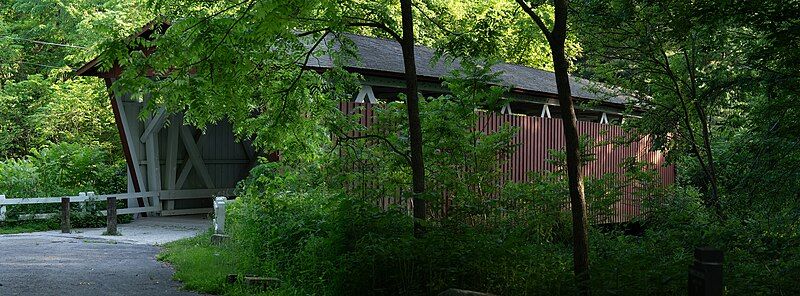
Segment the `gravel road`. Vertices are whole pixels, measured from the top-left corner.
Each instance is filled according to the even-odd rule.
[[[173,270],[164,263],[154,260],[160,249],[156,245],[145,243],[138,243],[141,237],[146,243],[153,240],[145,236],[125,236],[127,227],[129,233],[134,233],[139,224],[135,222],[119,229],[123,235],[112,240],[90,236],[84,236],[79,233],[63,235],[56,232],[46,232],[11,235],[0,235],[0,295],[57,295],[61,296],[96,295],[199,295],[180,290],[180,283],[171,280]],[[195,235],[197,229],[186,229],[184,237]],[[145,224],[149,232],[153,229],[152,220]]]

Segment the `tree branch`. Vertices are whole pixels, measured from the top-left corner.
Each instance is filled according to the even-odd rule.
[[[342,134],[338,136],[343,140],[347,140],[370,139],[376,139],[380,140],[386,144],[392,151],[401,156],[409,163],[411,163],[411,159],[409,155],[398,148],[388,139],[382,136],[369,134],[368,135],[356,136],[352,137],[345,134]]]
[[[403,39],[399,34],[382,23],[375,22],[362,20],[363,21],[359,21],[351,22],[347,23],[348,26],[359,27],[370,27],[380,29],[388,34],[399,43],[401,43]]]
[[[536,14],[532,7],[526,4],[524,0],[515,0],[519,5],[530,17],[537,25],[548,40],[551,38],[551,32],[544,23],[542,19]]]

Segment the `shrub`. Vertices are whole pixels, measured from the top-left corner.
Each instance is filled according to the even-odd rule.
[[[81,192],[93,191],[98,194],[123,192],[125,185],[125,167],[123,162],[111,156],[107,150],[101,147],[67,143],[58,143],[39,150],[34,150],[29,157],[0,161],[0,194],[4,194],[8,198],[20,198],[74,196]],[[73,227],[93,227],[105,225],[105,219],[96,215],[101,210],[105,210],[105,202],[89,202],[73,209],[72,220]],[[36,204],[32,205],[20,205],[8,207],[7,217],[12,220],[17,219],[22,214],[54,213],[60,210],[59,204]],[[58,226],[55,218],[48,225]],[[121,221],[126,221],[130,217],[123,215]]]

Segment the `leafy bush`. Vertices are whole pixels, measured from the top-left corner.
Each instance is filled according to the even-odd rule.
[[[0,161],[0,192],[9,198],[14,197],[38,197],[41,192],[39,186],[39,171],[29,159],[8,159],[5,161]]]
[[[9,198],[53,197],[64,196],[73,196],[79,193],[92,191],[99,194],[122,192],[125,188],[126,180],[124,162],[111,156],[107,150],[101,147],[67,143],[58,143],[42,149],[33,151],[31,155],[25,158],[0,161],[0,193]],[[89,202],[74,209],[72,218],[73,226],[80,227],[101,226],[105,225],[104,219],[96,216],[97,212],[105,209],[105,202]],[[54,213],[59,211],[59,205],[54,204],[25,205],[9,206],[7,214],[10,219],[15,219],[22,214]],[[50,226],[57,227],[57,221],[53,219]],[[128,217],[123,217],[123,222]]]
[[[279,277],[301,294],[336,295],[429,295],[454,287],[510,295],[575,293],[571,259],[571,223],[565,174],[563,170],[534,175],[529,183],[508,183],[498,189],[498,181],[502,174],[497,162],[500,156],[514,152],[513,138],[516,131],[507,126],[489,135],[473,130],[477,120],[476,108],[495,108],[478,102],[491,102],[502,107],[502,88],[480,84],[494,77],[484,69],[476,68],[468,74],[467,83],[456,78],[454,95],[421,101],[420,108],[428,120],[423,122],[425,166],[429,173],[427,198],[432,218],[425,222],[427,233],[419,238],[414,238],[407,206],[410,174],[406,159],[398,147],[408,147],[404,103],[390,103],[373,107],[375,122],[370,126],[334,131],[339,140],[332,149],[337,152],[319,156],[311,162],[298,161],[282,164],[262,164],[252,170],[249,178],[242,185],[238,201],[230,210],[232,241],[228,247],[237,250],[240,272]],[[610,208],[622,194],[619,190],[629,184],[638,184],[637,194],[655,201],[665,193],[657,190],[645,165],[629,160],[625,164],[628,173],[586,179],[587,199],[596,222],[610,214]],[[596,251],[607,253],[605,262],[612,265],[625,258],[624,252],[639,249],[644,257],[651,248],[632,238],[611,239],[616,235],[605,236],[592,230],[603,244]],[[619,281],[596,282],[599,288],[609,286],[608,293],[619,290]],[[629,273],[630,277],[648,285],[655,278]],[[684,261],[671,261],[664,265],[676,269],[685,268]],[[675,291],[672,281],[664,287],[657,287],[652,291]],[[351,130],[375,136],[357,138]],[[594,144],[584,138],[583,145],[586,151]],[[552,161],[559,163],[561,154],[554,152]],[[592,161],[592,155],[585,153],[584,162]]]
[[[243,188],[244,193],[231,209],[229,219],[239,254],[247,259],[243,273],[275,275],[288,281],[292,286],[308,293],[327,295],[357,294],[388,295],[404,294],[411,295],[427,294],[454,286],[512,294],[525,291],[540,291],[555,280],[561,281],[549,291],[570,291],[569,254],[562,245],[554,245],[525,231],[509,231],[486,224],[475,226],[467,224],[457,215],[429,226],[429,233],[422,239],[413,239],[411,221],[404,209],[397,207],[384,210],[362,199],[345,194],[342,190],[325,189],[311,169],[280,174],[276,165],[262,165],[254,170],[254,175]],[[554,256],[539,256],[543,253],[550,253]]]
[[[44,194],[49,196],[74,195],[78,192],[94,191],[98,194],[122,192],[126,185],[125,166],[123,160],[112,156],[107,150],[97,146],[86,146],[81,144],[63,143],[58,143],[44,149],[34,151],[30,159],[39,172],[39,186]]]
[[[79,192],[93,191],[99,194],[119,192],[126,185],[124,162],[111,156],[109,152],[101,147],[67,143],[58,143],[38,150],[34,150],[30,156],[18,159],[8,159],[0,162],[0,191],[9,198],[31,197],[66,196],[75,195]]]

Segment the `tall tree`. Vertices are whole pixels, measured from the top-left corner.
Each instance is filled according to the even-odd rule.
[[[537,4],[529,4],[522,0],[515,0],[530,17],[534,21],[548,41],[551,51],[564,132],[566,144],[566,161],[572,218],[573,246],[573,267],[579,289],[583,295],[590,295],[589,282],[588,228],[587,209],[580,163],[581,150],[579,146],[579,138],[573,100],[571,94],[569,71],[569,64],[565,52],[565,44],[567,37],[567,21],[569,6],[568,0],[553,0],[554,12],[554,21],[552,29],[548,28],[541,17],[536,12]]]
[[[701,185],[706,188],[706,205],[719,216],[723,216],[718,185],[716,162],[712,148],[714,129],[714,118],[735,85],[743,82],[741,74],[746,71],[739,67],[741,46],[732,40],[732,30],[719,26],[724,23],[704,21],[701,15],[711,7],[704,9],[703,4],[678,0],[656,2],[632,0],[613,1],[586,1],[579,9],[581,37],[586,47],[595,78],[602,80],[626,90],[632,101],[649,114],[639,120],[631,120],[630,125],[642,133],[654,136],[656,144],[675,155],[690,154],[702,173]]]
[[[426,216],[426,200],[421,196],[425,194],[425,171],[422,147],[423,143],[419,107],[418,88],[416,66],[416,60],[414,50],[415,45],[414,40],[414,25],[411,0],[401,0],[402,30],[403,34],[401,44],[403,55],[404,66],[406,85],[406,96],[410,139],[413,194],[413,215],[415,219],[414,228],[415,235],[419,236],[424,231],[420,220],[425,220]]]

